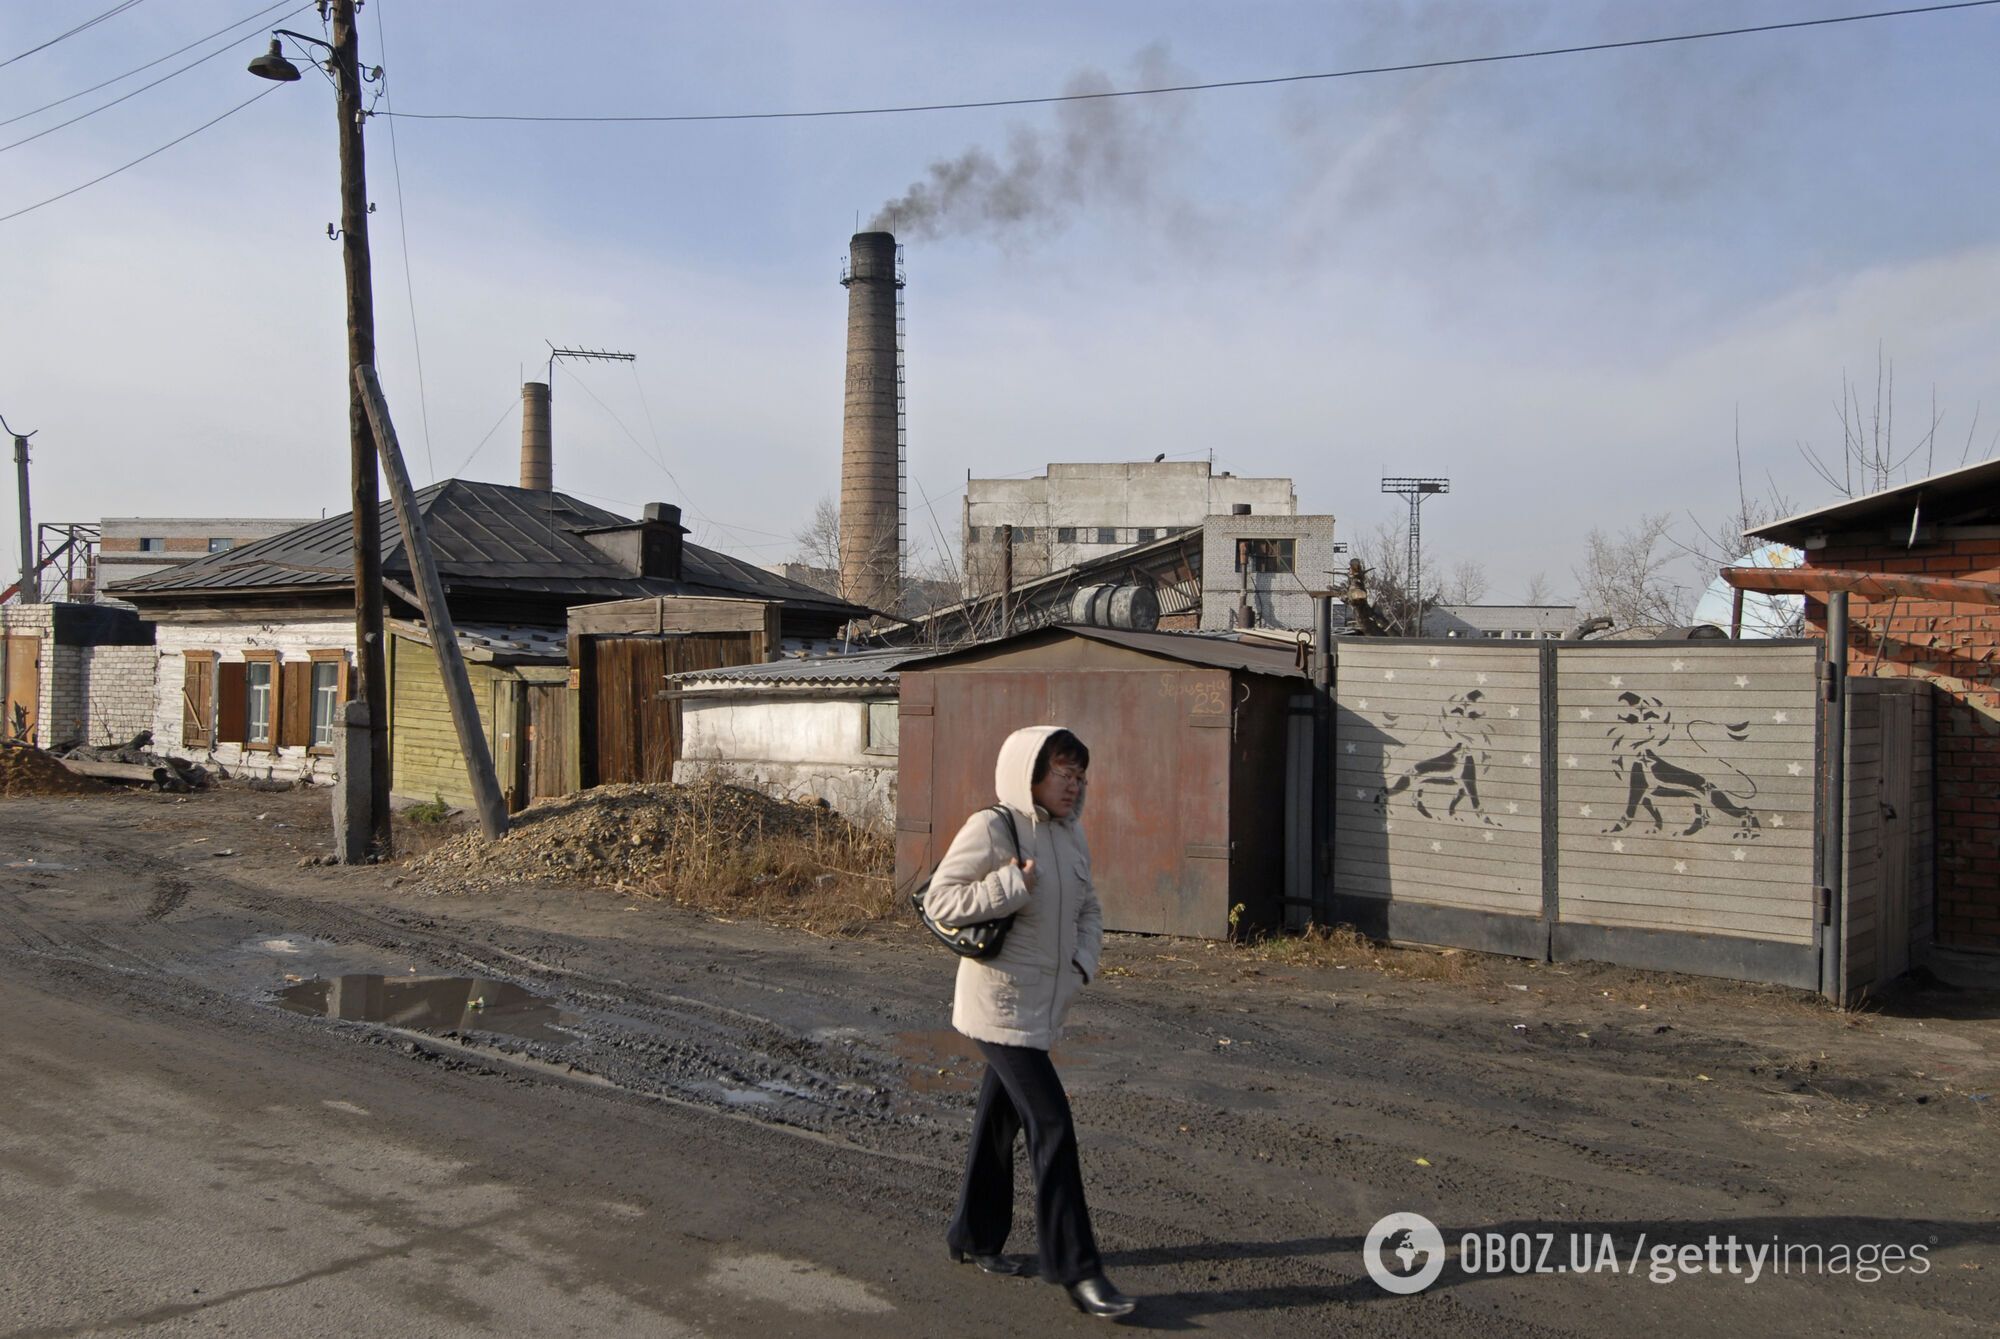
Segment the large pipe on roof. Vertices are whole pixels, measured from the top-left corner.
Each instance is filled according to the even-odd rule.
[[[864,231],[851,237],[849,263],[841,281],[848,291],[848,328],[843,427],[840,508],[841,596],[875,610],[892,610],[901,597],[900,514],[901,510],[897,291],[902,287],[893,233]]]
[[[522,386],[522,407],[520,488],[538,491],[552,491],[552,433],[550,387],[547,383],[527,382]]]

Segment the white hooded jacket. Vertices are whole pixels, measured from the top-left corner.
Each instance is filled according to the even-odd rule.
[[[1075,993],[1097,975],[1102,943],[1101,911],[1092,882],[1088,846],[1080,826],[1082,796],[1069,817],[1056,820],[1034,803],[1031,793],[1033,766],[1046,740],[1062,727],[1044,726],[1016,730],[1001,746],[994,773],[998,799],[1011,814],[1021,847],[1017,853],[1006,816],[989,807],[968,818],[937,867],[925,896],[925,911],[947,928],[1016,915],[999,953],[988,960],[959,960],[952,1018],[954,1029],[975,1040],[1047,1050],[1054,1046]],[[1031,893],[1019,867],[1008,863],[1017,856],[1036,863],[1036,886]]]

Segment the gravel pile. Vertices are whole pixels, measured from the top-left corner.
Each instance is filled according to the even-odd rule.
[[[615,784],[538,802],[514,816],[509,833],[495,844],[474,831],[453,838],[411,862],[412,882],[437,892],[479,892],[510,883],[537,882],[596,885],[664,895],[695,872],[713,864],[719,877],[737,858],[774,845],[792,847],[823,842],[834,829],[847,829],[845,820],[820,805],[781,800],[747,788],[730,785]]]
[[[72,773],[51,754],[35,746],[10,740],[0,742],[0,795],[14,797],[103,794],[113,789],[94,780]]]

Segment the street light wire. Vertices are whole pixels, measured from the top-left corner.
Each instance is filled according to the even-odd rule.
[[[263,19],[274,11],[282,9],[289,0],[280,1],[130,70],[33,109],[0,120],[0,127],[13,124],[122,81],[246,25]],[[279,22],[287,21],[313,6],[309,2],[280,17]]]
[[[227,43],[193,61],[113,99],[74,116],[0,147],[0,153],[22,146],[107,110],[162,84],[217,57],[238,49],[242,39],[232,37]],[[301,6],[302,10],[311,6]]]
[[[402,263],[406,285],[406,296],[410,318],[421,417],[428,470],[433,481],[437,479],[429,424],[424,370],[407,235],[407,221],[395,126],[392,120],[388,125],[392,160],[392,171],[396,194],[396,207]],[[387,63],[386,43],[381,4],[378,0],[376,11],[378,47]],[[385,109],[392,107],[385,77],[377,77],[378,94]]]
[[[56,36],[14,56],[0,61],[0,68],[9,65],[83,32],[140,4],[144,0],[123,0],[112,8]]]
[[[78,193],[155,157],[206,130],[281,88],[283,84],[273,83],[270,87],[257,93],[191,130],[133,160],[58,194],[0,216],[0,223],[5,223]]]
[[[386,112],[408,120],[565,123],[680,123],[839,118],[1030,106],[1292,84],[1510,62],[1568,55],[1631,49],[1989,7],[2000,0],[1955,0],[1955,2],[1669,35],[1307,73],[1130,89],[971,101],[795,111],[638,115],[576,115]]]

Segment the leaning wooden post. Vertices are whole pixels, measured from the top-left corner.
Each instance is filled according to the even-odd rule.
[[[452,716],[485,836],[496,840],[508,832],[508,816],[440,580],[375,368],[359,363],[352,373],[362,398],[388,483]]]

